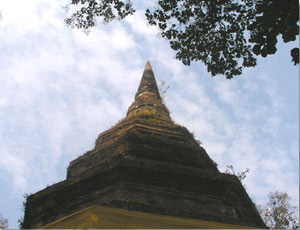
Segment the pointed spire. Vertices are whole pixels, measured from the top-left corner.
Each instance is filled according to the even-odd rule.
[[[145,66],[144,71],[149,70],[153,71],[152,70],[152,67],[150,63],[150,61],[147,61]]]
[[[151,65],[149,61],[147,61],[145,66],[142,78],[137,92],[135,96],[135,99],[141,95],[146,93],[153,94],[152,96],[157,98],[158,100],[160,97],[160,96],[159,92]]]
[[[136,94],[135,95],[135,100],[129,108],[127,113],[127,117],[130,115],[134,115],[151,113],[160,114],[156,116],[158,116],[166,118],[169,120],[170,119],[168,110],[162,102],[153,71],[151,65],[149,61],[147,61],[144,70],[138,89]]]

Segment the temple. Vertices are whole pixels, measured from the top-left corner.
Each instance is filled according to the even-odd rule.
[[[26,228],[140,228],[267,228],[237,176],[221,173],[214,162],[186,128],[175,123],[171,118],[168,110],[161,98],[150,63],[147,61],[142,78],[133,102],[128,109],[126,117],[110,129],[100,134],[97,139],[94,149],[86,153],[69,163],[66,180],[57,183],[29,196],[26,203],[23,227]]]

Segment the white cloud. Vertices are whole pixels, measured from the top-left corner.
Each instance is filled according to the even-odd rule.
[[[131,27],[132,31],[146,38],[149,37],[151,38],[152,37],[158,33],[158,31],[156,27],[149,25],[145,19],[146,19],[145,14],[143,10],[137,10],[135,14],[129,16],[125,19],[129,24]]]
[[[27,182],[26,179],[26,173],[28,173],[28,170],[26,170],[26,161],[19,156],[18,157],[18,153],[14,155],[5,152],[4,153],[5,149],[1,148],[1,152],[2,152],[0,160],[0,167],[3,174],[4,175],[8,175],[4,172],[6,172],[12,176],[12,180],[11,181],[14,186],[18,189],[22,191],[25,191]],[[8,178],[2,177],[0,180],[9,180]]]
[[[232,82],[225,79],[218,79],[221,81],[216,82],[216,93],[218,93],[219,100],[224,103],[231,105],[235,105],[238,106],[239,102],[240,99],[241,101],[239,90],[236,82]]]

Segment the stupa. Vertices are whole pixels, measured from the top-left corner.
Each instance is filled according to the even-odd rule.
[[[162,101],[150,63],[147,61],[142,78],[133,102],[129,108],[125,118],[113,127],[98,136],[94,149],[86,153],[69,163],[66,180],[48,187],[28,197],[25,209],[24,228],[151,228],[267,228],[237,176],[221,173],[214,162],[186,128],[175,123],[170,117],[169,111]]]

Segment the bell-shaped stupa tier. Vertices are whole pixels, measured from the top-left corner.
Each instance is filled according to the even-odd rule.
[[[236,176],[222,173],[217,169],[216,165],[187,129],[173,122],[166,107],[162,101],[150,63],[147,62],[139,87],[132,104],[129,108],[126,117],[113,127],[98,136],[94,149],[71,161],[67,170],[67,179],[38,192],[28,197],[25,210],[24,227],[29,228],[39,228],[43,226],[50,228],[127,228],[129,219],[136,224],[134,228],[199,228],[210,226],[214,228],[236,228],[247,227],[266,228],[255,207],[244,188]],[[107,210],[112,213],[106,221],[109,225],[100,225],[105,222],[89,224],[91,219],[98,220],[103,219]],[[122,210],[126,210],[131,217],[122,222],[120,218]],[[172,218],[178,225],[167,225],[168,218]],[[78,225],[82,217],[88,218],[85,225]],[[160,218],[165,218],[164,224],[159,224]],[[120,221],[109,221],[109,218],[114,218]],[[146,217],[150,222],[143,225]],[[203,225],[204,222],[214,224],[210,225]],[[62,225],[68,220],[69,225]]]

